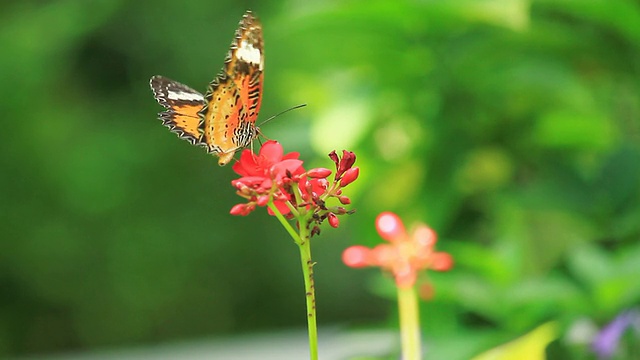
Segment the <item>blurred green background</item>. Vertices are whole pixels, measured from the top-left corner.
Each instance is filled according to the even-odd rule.
[[[439,248],[453,254],[457,266],[449,273],[433,275],[436,299],[422,304],[423,331],[433,358],[464,359],[517,337],[552,319],[559,325],[554,358],[594,358],[586,344],[569,336],[579,322],[595,330],[640,301],[640,4],[631,0],[556,1],[496,0],[474,1],[175,1],[5,1],[0,6],[0,108],[4,123],[1,140],[0,356],[50,353],[305,327],[303,286],[296,249],[282,228],[262,210],[241,218],[227,213],[239,200],[229,182],[234,176],[230,167],[219,168],[216,159],[172,135],[155,117],[161,108],[154,100],[147,81],[158,73],[202,91],[221,67],[236,26],[246,8],[256,11],[264,26],[266,66],[262,119],[301,102],[309,104],[264,126],[263,133],[281,142],[287,151],[300,151],[308,166],[333,166],[325,155],[333,149],[356,151],[362,177],[347,190],[358,213],[342,220],[339,230],[327,228],[314,241],[319,324],[396,328],[392,287],[376,270],[352,270],[341,264],[339,255],[348,245],[379,243],[372,221],[380,211],[396,211],[407,223],[428,222],[440,235]]]

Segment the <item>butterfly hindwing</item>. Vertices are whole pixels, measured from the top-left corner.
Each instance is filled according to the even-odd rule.
[[[201,144],[202,140],[202,133],[201,129],[203,121],[199,113],[205,105],[204,96],[198,92],[185,85],[161,76],[153,76],[150,81],[150,85],[154,93],[154,96],[158,103],[167,109],[165,112],[159,113],[159,117],[168,128],[182,138],[196,145]]]

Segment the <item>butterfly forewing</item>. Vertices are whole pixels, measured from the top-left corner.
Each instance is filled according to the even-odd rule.
[[[262,26],[258,19],[253,16],[251,12],[247,12],[241,21],[225,63],[225,70],[233,79],[237,86],[240,90],[241,98],[247,109],[249,121],[255,123],[260,108],[261,102],[263,78],[264,58],[264,46],[262,32]]]

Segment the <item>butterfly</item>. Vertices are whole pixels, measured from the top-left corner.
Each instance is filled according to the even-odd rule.
[[[164,125],[180,137],[195,145],[202,146],[210,153],[216,154],[219,158],[218,164],[223,167],[232,160],[235,152],[249,145],[261,133],[255,122],[261,105],[264,69],[263,39],[261,22],[248,10],[240,22],[229,51],[225,59],[223,68],[209,85],[205,95],[179,82],[158,75],[151,77],[150,84],[156,100],[167,110],[158,114]]]

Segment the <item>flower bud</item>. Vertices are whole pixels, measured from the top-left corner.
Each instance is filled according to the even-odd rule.
[[[328,221],[331,227],[337,228],[339,225],[339,221],[338,217],[334,214],[333,213],[329,213],[328,216]]]
[[[231,210],[230,209],[230,214],[235,215],[245,216],[249,214],[253,209],[253,207],[247,204],[238,204],[234,206],[233,206]]]
[[[307,172],[307,176],[311,177],[312,178],[325,178],[329,176],[332,172],[330,169],[322,168],[315,168],[313,169],[312,169]]]
[[[344,174],[340,181],[340,187],[344,187],[348,185],[357,179],[359,175],[359,169],[358,167],[354,167],[347,170]]]
[[[343,207],[342,207],[339,206],[334,208],[333,213],[335,213],[341,215],[346,214],[347,212],[347,210]]]
[[[349,197],[345,196],[339,196],[338,198],[340,202],[344,205],[350,204],[351,202]]]
[[[341,173],[345,173],[344,172],[352,167],[356,160],[356,156],[355,153],[349,151],[343,150],[343,155],[341,160],[340,161],[339,166],[339,170],[337,170]]]

